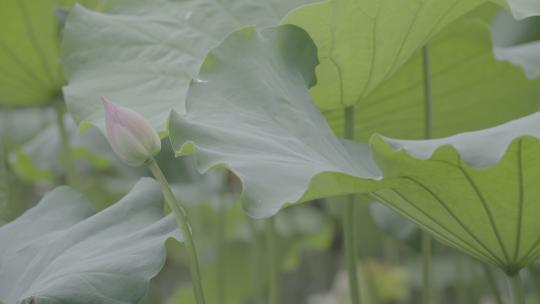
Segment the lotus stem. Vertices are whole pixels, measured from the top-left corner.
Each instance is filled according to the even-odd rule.
[[[429,46],[425,45],[422,50],[423,64],[424,93],[425,101],[425,138],[428,139],[432,137],[432,97],[431,74],[431,67]],[[432,246],[431,237],[427,232],[423,231],[421,240],[422,254],[422,283],[423,281],[422,290],[422,304],[431,304],[431,262]]]
[[[539,300],[540,302],[540,274],[539,274],[537,269],[534,264],[532,264],[527,267],[527,269],[528,273],[531,280],[534,285],[536,293],[537,300]]]
[[[165,200],[175,216],[178,225],[182,233],[184,240],[184,244],[188,252],[193,289],[197,304],[204,304],[205,302],[201,278],[200,270],[197,253],[187,213],[183,207],[176,198],[166,178],[154,158],[151,158],[145,163],[161,187]]]
[[[252,270],[253,280],[255,288],[255,297],[256,303],[265,303],[264,291],[265,287],[263,280],[261,278],[261,274],[264,270],[264,268],[260,266],[265,264],[262,258],[264,255],[264,240],[261,236],[258,229],[254,219],[248,217],[248,222],[250,226],[250,230],[252,231],[252,256],[253,262]]]
[[[268,276],[268,289],[269,287],[268,302],[270,304],[280,304],[280,264],[277,257],[276,242],[276,238],[274,225],[273,218],[269,218],[266,222],[265,231],[266,246],[267,254]]]
[[[360,260],[360,266],[363,271],[361,273],[364,279],[366,287],[368,288],[364,289],[364,294],[363,300],[368,303],[375,304],[381,303],[381,301],[375,279],[373,274],[377,271],[372,268],[370,264],[364,260]]]
[[[269,298],[268,304],[280,304],[280,279],[279,281],[280,266],[277,258],[276,243],[276,238],[273,220],[273,218],[269,218],[266,223],[265,230],[265,234],[267,254],[268,276]]]
[[[355,232],[354,216],[355,210],[355,196],[353,194],[346,196],[346,201],[343,210],[343,229],[345,253],[349,282],[350,300],[351,304],[360,304],[360,296],[358,278],[357,255],[357,250]],[[345,108],[344,117],[344,137],[347,139],[354,139],[354,127],[355,121],[354,114],[354,107],[350,106],[350,107]]]
[[[0,212],[0,226],[8,222],[9,216],[9,196],[10,198],[9,189],[9,178],[7,168],[7,164],[9,149],[9,135],[8,130],[10,130],[9,114],[6,108],[2,111],[2,115],[3,127],[4,131],[1,135],[0,146]]]
[[[432,96],[431,71],[431,63],[429,46],[427,45],[422,48],[423,66],[424,91],[425,103],[425,138],[427,139],[432,138],[432,133],[433,129],[432,124],[432,107],[433,103]]]
[[[492,270],[488,265],[482,263],[483,270],[485,274],[486,278],[494,300],[496,304],[503,304],[502,298],[498,289],[495,275]]]
[[[217,269],[216,273],[217,295],[217,304],[226,304],[226,290],[225,286],[226,278],[225,276],[226,272],[226,261],[225,257],[226,251],[226,247],[225,236],[226,232],[227,212],[227,205],[222,203],[219,208],[218,215],[218,219],[216,235],[217,255]]]
[[[456,279],[454,280],[456,301],[458,303],[468,303],[470,300],[469,296],[470,298],[467,281],[467,269],[466,260],[463,255],[459,252],[453,252],[452,257],[453,255],[453,260],[456,270]]]
[[[512,275],[507,275],[507,279],[509,287],[510,297],[511,301],[509,302],[512,304],[525,304],[524,288],[523,283],[520,276],[519,277],[519,273]]]
[[[8,222],[10,212],[9,207],[9,184],[7,168],[6,164],[7,158],[7,152],[2,145],[0,148],[0,226]]]
[[[60,137],[62,149],[62,163],[64,167],[65,171],[66,183],[70,185],[74,185],[76,175],[75,170],[73,158],[71,150],[70,145],[69,135],[66,129],[65,122],[65,108],[63,102],[58,102],[55,107],[56,119],[56,123]]]
[[[422,230],[421,239],[422,265],[422,303],[427,304],[431,303],[431,263],[432,247],[431,236],[426,232]]]

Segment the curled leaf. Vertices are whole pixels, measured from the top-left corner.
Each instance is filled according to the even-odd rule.
[[[373,179],[379,178],[379,172],[369,157],[369,150],[365,144],[339,141],[309,97],[308,86],[314,82],[314,68],[317,63],[316,48],[306,32],[296,26],[284,25],[265,29],[259,32],[252,27],[243,28],[232,33],[216,48],[209,53],[198,76],[199,81],[191,85],[187,101],[187,115],[172,112],[170,119],[170,137],[174,148],[178,155],[196,153],[201,172],[218,165],[225,165],[239,177],[243,185],[246,212],[255,217],[266,217],[274,214],[285,205],[321,197],[366,191],[375,185]]]
[[[513,274],[540,257],[540,224],[538,220],[540,191],[537,186],[540,179],[540,112],[493,128],[432,140],[397,140],[375,135],[371,141],[375,160],[384,173],[385,189],[375,191],[376,196],[402,214],[431,232],[441,240],[483,261],[498,266],[509,274]]]
[[[498,60],[504,60],[524,69],[528,78],[533,79],[540,76],[540,16],[531,17],[523,20],[516,20],[506,12],[501,12],[494,20],[492,24],[493,46],[493,50],[495,55]]]
[[[277,24],[290,9],[314,0],[277,0],[263,1],[241,0],[224,1],[204,0],[171,1],[165,0],[149,1],[145,0],[107,1],[107,12],[99,13],[77,6],[72,10],[67,20],[62,45],[62,61],[69,83],[63,90],[69,110],[78,124],[82,123],[83,128],[89,124],[104,128],[104,117],[100,102],[100,96],[106,96],[121,105],[136,111],[145,117],[162,135],[166,133],[166,121],[171,108],[184,114],[186,93],[191,79],[195,77],[201,64],[209,50],[218,45],[229,32],[247,25],[269,26]]]
[[[60,187],[47,194],[36,207],[29,210],[16,220],[0,228],[0,299],[7,304],[22,303],[76,303],[80,304],[101,303],[135,303],[144,295],[150,279],[161,269],[165,260],[164,240],[172,237],[181,240],[173,215],[162,217],[162,196],[158,184],[150,179],[142,179],[133,190],[116,204],[102,212],[96,213],[88,202],[78,193],[67,187]]]

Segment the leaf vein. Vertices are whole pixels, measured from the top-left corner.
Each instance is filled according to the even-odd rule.
[[[490,250],[477,236],[473,234],[469,227],[468,227],[459,219],[445,202],[435,193],[425,185],[421,182],[409,176],[403,176],[402,178],[409,180],[416,184],[422,188],[432,196],[446,211],[457,224],[466,232],[481,246],[500,263],[497,264],[502,267],[506,264]]]

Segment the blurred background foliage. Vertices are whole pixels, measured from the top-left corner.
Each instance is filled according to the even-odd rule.
[[[32,2],[36,7],[25,6],[30,1],[4,0],[0,5],[0,24],[2,31],[0,38],[0,133],[2,137],[0,154],[0,225],[9,222],[24,212],[46,192],[58,185],[67,183],[88,197],[98,209],[103,209],[124,195],[141,176],[149,176],[148,171],[125,166],[115,157],[101,131],[94,128],[81,133],[71,118],[66,114],[61,89],[65,82],[58,60],[62,28],[69,8],[75,1],[65,0],[45,0]],[[157,159],[178,196],[188,207],[203,269],[203,283],[210,304],[266,303],[266,249],[264,221],[249,219],[242,209],[239,180],[224,168],[201,174],[197,171],[194,158],[189,157],[175,158],[168,139],[163,139],[163,148]],[[286,208],[274,218],[282,282],[281,286],[283,303],[348,304],[347,276],[342,267],[343,252],[339,210],[342,203],[339,197]],[[369,197],[359,196],[356,218],[361,285],[363,303],[418,303],[421,285],[420,248],[420,233],[416,226],[380,204],[375,204]],[[436,303],[499,303],[491,291],[497,287],[506,298],[503,279],[498,272],[438,242],[434,248],[433,273],[434,298]],[[141,303],[156,304],[195,303],[191,290],[187,260],[180,244],[172,241],[167,244],[170,253],[164,268],[153,281],[146,297]],[[539,19],[506,27],[507,18],[497,17],[498,28],[493,37],[498,47],[506,47],[540,40]],[[530,303],[540,302],[540,275],[534,265],[527,273],[527,287]],[[102,0],[76,1],[90,9],[102,10],[107,6]]]

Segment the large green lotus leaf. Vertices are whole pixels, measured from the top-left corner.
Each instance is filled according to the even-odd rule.
[[[233,33],[218,47],[211,51],[203,64],[197,80],[191,85],[187,100],[187,115],[182,115],[174,111],[170,118],[169,132],[173,147],[178,155],[196,152],[201,171],[205,171],[214,166],[222,164],[232,170],[242,181],[245,199],[245,209],[252,217],[263,217],[275,214],[283,205],[326,196],[365,191],[375,183],[370,179],[379,177],[378,170],[369,157],[369,150],[365,144],[338,141],[309,96],[308,87],[314,80],[314,68],[317,64],[316,49],[306,32],[295,26],[285,25],[258,32],[252,27],[244,28]]]
[[[47,194],[37,206],[29,210],[19,218],[0,229],[0,298],[5,304],[26,303],[135,303],[144,295],[149,281],[161,268],[165,260],[164,241],[171,237],[181,240],[173,215],[162,217],[162,196],[158,184],[150,179],[142,179],[133,190],[116,204],[101,212],[96,214],[89,203],[79,194],[67,187],[60,187]]]
[[[516,20],[506,12],[501,12],[495,19],[492,25],[494,52],[498,60],[506,60],[519,67],[523,68],[530,79],[536,78],[540,76],[540,16],[532,17],[519,21]]]
[[[275,25],[291,9],[299,5],[314,0],[272,0],[268,1],[256,0],[200,0],[174,1],[160,0],[154,1],[137,0],[112,2],[108,13],[98,13],[79,7],[75,7],[68,18],[63,41],[63,65],[70,83],[63,89],[69,109],[76,121],[84,125],[93,124],[103,128],[104,118],[100,97],[105,96],[117,103],[135,110],[143,115],[160,131],[165,132],[167,116],[172,108],[184,114],[186,93],[190,82],[196,75],[204,58],[209,50],[217,45],[230,31],[243,26],[253,24],[261,26]]]
[[[497,266],[511,274],[540,257],[540,223],[537,216],[540,212],[540,191],[537,186],[540,179],[540,112],[493,128],[432,140],[397,140],[375,135],[371,142],[375,160],[384,173],[385,189],[376,191],[374,195],[445,242],[481,260]]]
[[[2,30],[0,37],[0,105],[15,106],[21,106],[38,105],[52,101],[59,94],[63,79],[58,60],[58,37],[57,24],[54,12],[58,0],[1,0],[0,5],[0,26]]]
[[[306,29],[318,47],[320,64],[317,68],[318,84],[310,90],[314,100],[321,110],[332,110],[363,103],[370,93],[394,73],[413,56],[415,52],[440,31],[452,22],[486,1],[487,0],[432,0],[428,1],[414,0],[395,1],[391,0],[331,0],[323,2],[305,5],[290,12],[284,20],[284,23],[294,24]]]
[[[432,133],[434,137],[447,136],[466,131],[488,128],[535,112],[540,110],[540,80],[531,81],[527,79],[521,70],[506,62],[497,61],[493,55],[488,24],[475,15],[459,21],[450,26],[430,41],[432,90]],[[421,53],[417,53],[395,74],[376,89],[355,108],[356,126],[355,132],[357,140],[367,141],[374,132],[397,138],[421,139],[425,137],[425,103]],[[323,112],[333,129],[340,135],[343,128],[343,109]]]

